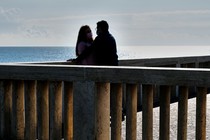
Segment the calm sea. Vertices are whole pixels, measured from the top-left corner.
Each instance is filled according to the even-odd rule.
[[[36,62],[55,61],[65,61],[70,58],[75,58],[74,52],[74,48],[72,47],[0,47],[0,62]]]
[[[66,60],[71,58],[75,58],[75,47],[0,47],[0,63],[15,62],[36,62],[57,61],[66,61]],[[118,53],[119,59],[127,59],[154,58],[167,57],[188,56],[192,56],[209,55],[210,53],[210,46],[118,46]]]

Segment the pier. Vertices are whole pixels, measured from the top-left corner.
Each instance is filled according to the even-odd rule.
[[[0,64],[0,97],[1,101],[0,124],[0,139],[34,139],[46,140],[50,139],[58,140],[64,138],[64,140],[121,140],[122,136],[122,109],[126,109],[126,140],[137,140],[137,111],[141,110],[142,114],[142,140],[153,140],[153,110],[155,105],[160,106],[160,111],[159,118],[160,122],[159,127],[159,138],[162,140],[168,140],[170,133],[170,105],[172,101],[178,103],[177,139],[182,140],[187,139],[187,121],[188,101],[189,97],[196,98],[196,121],[195,140],[206,140],[206,110],[207,104],[206,99],[210,85],[210,56],[197,56],[193,57],[160,58],[132,60],[120,60],[120,66],[90,66],[72,65],[67,62],[43,63],[26,63]]]

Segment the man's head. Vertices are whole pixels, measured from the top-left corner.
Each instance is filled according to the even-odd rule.
[[[104,20],[100,20],[102,21],[97,22],[97,32],[96,33],[98,34],[108,32],[109,28],[109,27],[108,23]]]

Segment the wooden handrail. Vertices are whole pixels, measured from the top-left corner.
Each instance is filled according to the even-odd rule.
[[[210,69],[192,68],[171,68],[149,67],[143,67],[109,66],[110,67],[102,66],[80,66],[72,65],[68,66],[58,65],[40,65],[33,64],[27,65],[21,64],[23,65],[0,65],[0,79],[17,80],[19,79],[24,80],[45,80],[68,81],[89,81],[102,82],[109,81],[115,83],[123,82],[130,83],[154,84],[163,85],[172,85],[205,86],[210,86]]]
[[[142,101],[142,111],[143,115],[142,122],[142,139],[153,139],[153,108],[155,87],[159,86],[160,102],[160,139],[169,139],[170,98],[172,87],[177,85],[179,94],[178,132],[177,139],[186,139],[187,127],[186,128],[187,111],[188,87],[197,87],[196,130],[196,139],[205,139],[206,135],[206,124],[205,120],[206,114],[206,99],[207,89],[210,85],[210,69],[200,68],[174,68],[152,67],[120,66],[89,66],[69,65],[37,64],[0,64],[0,79],[2,83],[0,89],[1,93],[1,102],[3,105],[3,111],[0,119],[1,129],[0,138],[8,138],[25,139],[29,138],[48,139],[62,139],[62,130],[64,133],[63,137],[67,139],[82,139],[86,138],[103,140],[111,138],[115,140],[121,139],[121,113],[123,98],[123,92],[126,92],[126,139],[136,139],[137,132],[136,127],[137,118],[136,118],[138,98],[138,85],[141,85]],[[111,125],[111,133],[109,132],[110,122],[110,115],[113,122]],[[124,90],[123,85],[127,88]]]

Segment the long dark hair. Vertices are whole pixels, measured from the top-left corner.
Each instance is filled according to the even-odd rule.
[[[90,42],[90,43],[94,40],[92,39],[88,39],[87,36],[87,30],[90,30],[91,31],[90,27],[87,25],[85,25],[81,27],[78,34],[76,45],[76,56],[80,55],[78,53],[78,44],[82,41],[86,42]]]

